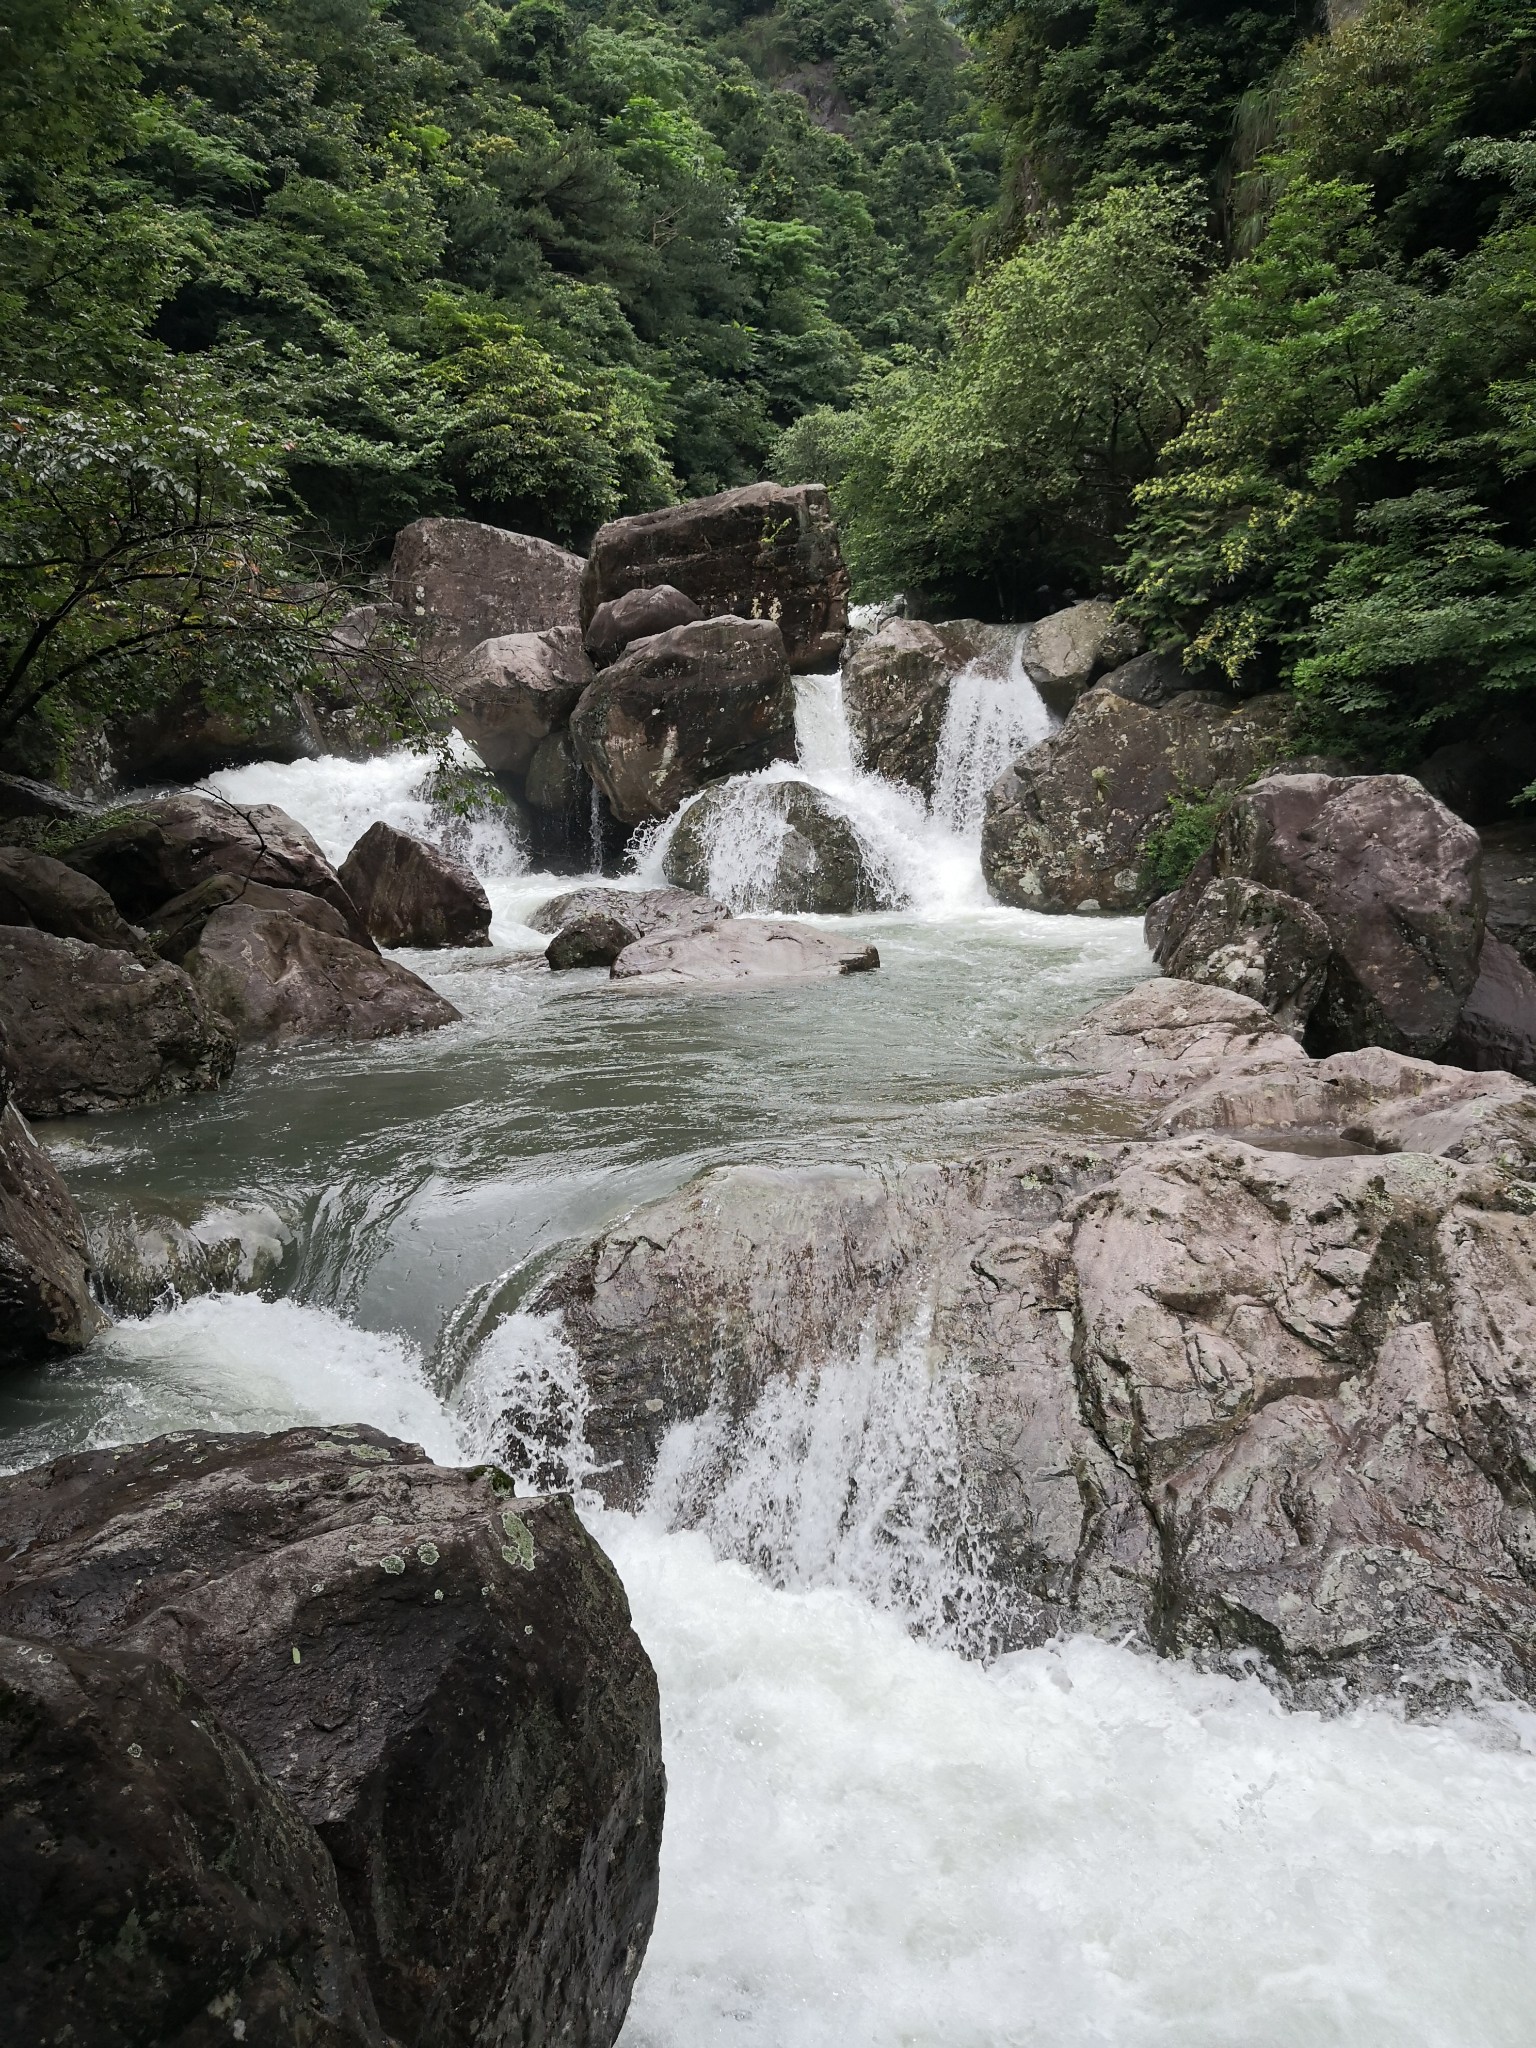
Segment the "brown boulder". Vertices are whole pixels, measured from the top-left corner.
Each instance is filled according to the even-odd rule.
[[[722,615],[774,621],[780,627],[791,668],[796,672],[825,672],[836,666],[847,629],[847,579],[825,486],[758,483],[608,523],[597,533],[581,584],[582,621],[590,626],[602,606],[634,590],[670,585],[694,602],[707,619]]]
[[[1331,952],[1328,930],[1317,913],[1298,899],[1232,876],[1208,882],[1170,946],[1154,952],[1169,977],[1188,982],[1208,982],[1232,989],[1261,1003],[1287,1031],[1300,1036],[1323,989]]]
[[[769,620],[715,617],[669,630],[635,644],[588,687],[572,715],[570,731],[580,760],[620,821],[631,825],[668,814],[704,783],[794,756],[794,692],[779,628]]]
[[[1536,976],[1523,962],[1520,955],[1490,932],[1484,936],[1476,981],[1458,1019],[1447,1056],[1477,1071],[1505,1070],[1536,1083]]]
[[[468,653],[453,687],[457,727],[494,774],[525,778],[540,744],[567,725],[571,713],[594,673],[574,626],[488,639]]]
[[[543,539],[461,519],[427,518],[408,525],[396,536],[390,570],[391,599],[399,615],[419,628],[428,654],[452,662],[488,639],[533,633],[564,626],[580,629],[581,558]]]
[[[49,1347],[80,1348],[105,1321],[93,1300],[86,1228],[76,1204],[14,1102],[3,1031],[0,1031],[0,1357],[29,1357]]]
[[[607,666],[633,641],[698,619],[704,615],[691,598],[668,584],[634,589],[600,605],[587,626],[584,642],[587,653],[598,666]]]
[[[488,945],[492,906],[474,872],[429,844],[379,821],[370,827],[350,851],[338,874],[343,886],[359,908],[374,939],[381,945],[429,948]]]
[[[106,948],[135,952],[144,949],[145,937],[122,918],[106,891],[84,874],[47,855],[17,847],[0,847],[0,924],[28,926]]]
[[[179,967],[24,927],[0,926],[0,1023],[6,1031],[17,1106],[31,1118],[118,1109],[220,1085],[232,1069],[236,1044]]]
[[[208,920],[216,910],[238,902],[254,909],[279,910],[339,939],[353,938],[348,923],[329,901],[296,889],[275,888],[225,872],[217,872],[162,906],[146,922],[148,944],[162,957],[180,964],[197,943]]]
[[[416,975],[372,949],[320,930],[280,910],[258,909],[237,902],[211,914],[185,964],[208,1010],[239,1044],[277,1045],[304,1039],[366,1041],[458,1022],[460,1013]]]
[[[372,1429],[335,1427],[265,1437],[186,1432],[132,1449],[75,1456],[0,1482],[0,1626],[32,1639],[156,1655],[206,1696],[221,1724],[325,1843],[384,2031],[400,2040],[460,2048],[568,2041],[576,2048],[608,2048],[619,2032],[654,1915],[664,1787],[656,1680],[632,1627],[620,1582],[564,1498],[519,1499],[495,1469],[449,1470]]]

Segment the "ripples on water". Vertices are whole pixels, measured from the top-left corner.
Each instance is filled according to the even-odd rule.
[[[673,1433],[642,1517],[585,1510],[619,1566],[662,1685],[670,1788],[660,1912],[623,2048],[1144,2048],[1529,2048],[1536,1954],[1536,1721],[1504,1707],[1456,1724],[1408,1725],[1383,1709],[1329,1721],[1281,1710],[1265,1691],[1084,1639],[978,1666],[947,1645],[985,1631],[987,1591],[958,1489],[952,1416],[916,1344],[771,1390],[733,1433],[710,1415]],[[953,698],[934,816],[855,767],[833,678],[802,684],[800,766],[904,872],[909,911],[858,922],[881,947],[882,973],[809,988],[710,998],[626,997],[595,973],[548,977],[524,918],[564,881],[524,874],[516,843],[489,830],[471,848],[497,909],[492,952],[410,958],[465,1011],[465,1023],[426,1039],[246,1061],[227,1095],[44,1129],[83,1195],[273,1203],[296,1227],[286,1298],[216,1297],[110,1331],[85,1356],[8,1385],[0,1415],[10,1465],[190,1424],[269,1430],[300,1420],[367,1420],[451,1461],[497,1455],[549,1484],[587,1481],[581,1382],[554,1326],[521,1310],[532,1279],[557,1247],[720,1160],[951,1154],[1026,1129],[1033,1047],[1070,1016],[1149,971],[1130,922],[1036,918],[987,906],[975,863],[980,757],[1034,735],[1044,710],[984,675]],[[282,803],[339,859],[373,817],[440,833],[413,760],[244,769],[219,780],[238,800]]]

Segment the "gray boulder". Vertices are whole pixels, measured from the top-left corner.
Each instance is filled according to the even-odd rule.
[[[1101,675],[1116,669],[1140,652],[1143,642],[1139,629],[1117,615],[1113,603],[1097,598],[1069,606],[1032,623],[1026,631],[1022,651],[1024,667],[1046,701],[1059,711],[1068,712],[1079,696]]]
[[[276,1277],[293,1234],[274,1209],[264,1204],[240,1204],[174,1212],[137,1203],[116,1203],[91,1207],[85,1229],[90,1261],[105,1302],[115,1315],[141,1317],[184,1300],[215,1293],[257,1293]]]
[[[209,1013],[240,1045],[278,1045],[306,1039],[364,1041],[434,1028],[459,1020],[460,1012],[401,964],[282,912],[238,903],[216,910],[205,923],[196,947],[186,957],[186,966]]]
[[[500,1471],[437,1468],[416,1448],[357,1426],[260,1436],[184,1432],[136,1448],[71,1457],[0,1482],[0,1627],[33,1640],[158,1657],[203,1694],[221,1726],[325,1845],[383,2030],[394,2039],[451,2048],[539,2041],[608,2048],[619,2033],[654,1915],[664,1786],[656,1679],[632,1628],[621,1584],[565,1498],[518,1498]]]
[[[484,640],[467,655],[453,685],[457,727],[493,773],[525,779],[541,744],[563,729],[594,672],[575,626],[563,626],[540,633],[522,633]]]
[[[653,587],[633,589],[598,606],[584,635],[585,651],[597,666],[608,666],[632,641],[700,619],[704,615],[693,600],[667,583]]]
[[[1301,1036],[1324,986],[1331,952],[1328,930],[1317,913],[1298,899],[1235,877],[1208,882],[1172,946],[1155,954],[1167,975],[1186,982],[1207,982],[1232,989],[1261,1003],[1286,1030]]]
[[[528,920],[533,929],[554,934],[545,956],[552,969],[612,965],[622,951],[639,939],[659,931],[682,932],[732,916],[729,908],[681,888],[640,891],[595,887],[564,893],[541,906]]]
[[[759,483],[606,523],[596,534],[581,586],[583,623],[591,625],[602,606],[636,590],[670,586],[690,599],[707,619],[722,615],[777,623],[794,672],[824,672],[836,667],[846,631],[848,582],[825,487],[816,483],[792,486]]]
[[[398,614],[418,629],[428,655],[452,663],[486,640],[562,627],[580,628],[581,558],[543,539],[465,520],[428,517],[410,524],[397,535],[391,560],[390,593]]]
[[[1099,687],[1082,698],[1061,729],[1006,770],[987,796],[982,832],[982,868],[992,894],[1005,904],[1051,912],[1126,912],[1144,908],[1152,891],[1144,870],[1147,839],[1169,816],[1169,800],[1235,791],[1286,753],[1290,700],[1278,693],[1253,699],[1233,711],[1229,701],[1201,692],[1183,692],[1163,707],[1151,708]]]
[[[180,967],[25,927],[0,926],[0,1023],[7,1034],[17,1107],[32,1118],[121,1109],[219,1085],[234,1067],[235,1042]]]
[[[789,781],[721,784],[707,791],[687,808],[666,846],[662,866],[669,883],[704,895],[712,889],[720,837],[749,829],[764,838],[767,855],[764,872],[754,878],[733,907],[739,910],[796,914],[856,914],[895,908],[889,889],[872,868],[851,821],[834,803],[808,783]]]
[[[0,847],[0,924],[30,926],[59,936],[81,939],[93,945],[131,952],[144,950],[144,935],[128,924],[101,886],[57,859],[19,847]]]
[[[488,945],[492,910],[483,886],[470,869],[429,844],[379,821],[367,830],[350,851],[338,876],[363,916],[372,937],[383,946],[429,948]]]
[[[706,782],[792,758],[794,750],[794,692],[782,638],[775,622],[714,616],[637,642],[586,689],[571,718],[571,735],[580,760],[620,821],[631,825],[668,814]]]
[[[1144,652],[1112,669],[1100,679],[1103,688],[1127,699],[1154,708],[1164,705],[1190,690],[1210,691],[1212,686],[1189,671],[1177,655]]]
[[[0,1890],[7,1902],[0,2021],[13,2048],[60,2041],[208,2048],[237,2039],[250,2048],[385,2048],[374,2006],[338,1892],[334,1867],[313,1826],[271,1785],[197,1692],[155,1656],[7,1636],[0,1638]]]
[[[922,621],[892,617],[861,643],[844,670],[843,693],[846,714],[866,770],[932,795],[950,682],[966,658],[945,630]]]
[[[1514,949],[1489,932],[1483,939],[1477,978],[1457,1021],[1448,1051],[1449,1058],[1478,1071],[1505,1070],[1536,1083],[1536,977]]]
[[[877,948],[856,939],[842,938],[807,927],[752,918],[705,924],[689,930],[662,930],[629,946],[615,959],[610,976],[635,990],[763,984],[826,978],[869,971],[880,966]]]
[[[14,1100],[4,1036],[0,1030],[0,1358],[28,1358],[50,1348],[79,1349],[105,1321],[91,1296],[91,1261],[84,1222],[51,1160],[38,1144]]]

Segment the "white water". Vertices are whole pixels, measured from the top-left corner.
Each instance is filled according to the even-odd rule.
[[[986,654],[973,659],[951,682],[938,754],[932,810],[959,837],[979,839],[987,792],[1016,758],[1048,737],[1058,724],[1023,665],[1024,628],[1013,637],[1006,663]]]

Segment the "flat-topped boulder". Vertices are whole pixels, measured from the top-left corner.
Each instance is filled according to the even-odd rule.
[[[393,947],[433,948],[488,945],[492,909],[485,891],[474,872],[435,846],[378,820],[355,843],[338,873],[343,886],[356,904],[377,944]]]
[[[579,758],[621,822],[631,825],[667,815],[704,783],[794,757],[794,690],[780,629],[770,620],[725,616],[701,620],[637,641],[587,688],[572,714],[570,732]]]
[[[281,911],[236,903],[214,911],[184,962],[208,1011],[239,1044],[276,1046],[303,1040],[366,1041],[436,1028],[461,1018],[454,1006],[401,964]]]
[[[592,625],[601,607],[633,591],[668,586],[686,595],[707,619],[722,615],[776,622],[781,630],[790,665],[795,672],[824,672],[836,667],[847,628],[848,582],[825,486],[757,483],[610,522],[598,530],[581,584],[583,624]]]
[[[878,949],[863,940],[839,937],[812,927],[752,918],[736,918],[726,922],[712,922],[687,931],[659,931],[628,946],[610,968],[612,978],[636,990],[681,987],[720,987],[827,978],[869,971],[879,967]]]
[[[579,698],[595,674],[576,627],[563,625],[543,632],[507,635],[483,641],[467,654],[452,683],[457,728],[493,773],[525,780],[540,744],[564,729]]]
[[[425,518],[408,525],[396,536],[390,570],[390,594],[397,613],[419,632],[428,654],[451,664],[488,639],[539,632],[562,626],[580,629],[581,558],[544,539],[462,519]]]
[[[747,780],[716,785],[690,804],[669,839],[663,857],[663,873],[678,887],[703,893],[731,891],[734,908],[755,912],[846,915],[896,908],[897,892],[872,861],[848,813],[814,786],[797,780]],[[761,850],[760,860],[748,872],[740,851],[743,842]]]
[[[659,931],[679,932],[731,918],[730,908],[681,888],[630,891],[618,888],[588,887],[557,896],[538,908],[528,920],[533,929],[554,934],[545,956],[552,970],[612,965],[628,946]]]

